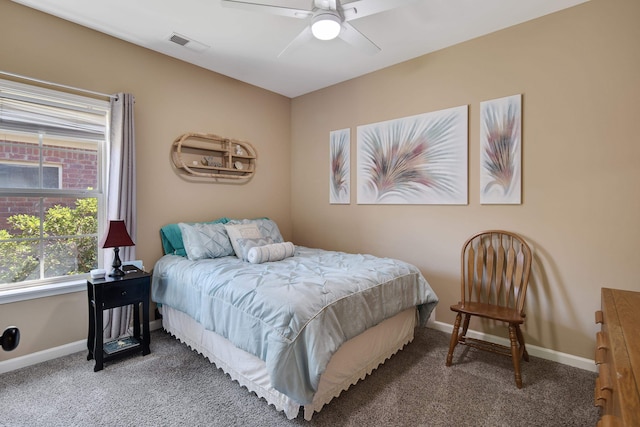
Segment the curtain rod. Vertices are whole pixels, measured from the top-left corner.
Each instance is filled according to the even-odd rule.
[[[12,73],[3,71],[0,70],[0,75],[4,75],[29,81],[47,85],[66,89],[84,93],[89,94],[96,96],[105,97],[111,99],[118,99],[117,95],[111,95],[70,86],[51,82],[34,78]]]

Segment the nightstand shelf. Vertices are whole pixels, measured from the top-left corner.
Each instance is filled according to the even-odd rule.
[[[130,350],[134,352],[140,351],[139,347],[143,344],[138,338],[132,336],[130,337],[125,337],[112,340],[103,344],[103,356],[108,357],[112,355],[119,354],[123,353]]]
[[[95,372],[103,369],[104,362],[140,352],[144,355],[150,354],[149,308],[150,290],[150,274],[137,269],[120,278],[107,277],[102,279],[88,279],[87,286],[89,317],[89,330],[87,342],[88,353],[87,360],[95,359]],[[127,306],[133,304],[133,335],[129,337],[123,337],[103,343],[103,311],[108,309]],[[140,306],[142,306],[142,331],[140,331]]]

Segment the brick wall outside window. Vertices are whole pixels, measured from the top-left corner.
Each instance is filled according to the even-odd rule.
[[[52,147],[43,149],[43,164],[47,166],[57,166],[61,168],[60,181],[60,188],[84,190],[89,187],[96,188],[98,167],[97,160],[97,152],[79,148]],[[0,229],[8,229],[7,218],[17,213],[38,214],[38,198],[14,197],[0,197]],[[23,144],[19,146],[0,145],[0,163],[8,163],[20,165],[29,164],[39,166],[39,149],[35,143],[31,146]],[[74,202],[67,199],[46,198],[44,210],[56,205],[75,207]]]

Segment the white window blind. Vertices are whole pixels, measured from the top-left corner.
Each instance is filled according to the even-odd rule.
[[[0,80],[0,129],[16,131],[40,132],[55,136],[93,140],[104,140],[106,132],[106,117],[109,111],[109,103],[104,101],[4,80]]]

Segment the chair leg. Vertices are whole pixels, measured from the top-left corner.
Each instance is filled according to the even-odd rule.
[[[521,330],[520,325],[516,325],[516,330],[518,341],[522,350],[523,359],[528,362],[529,361],[529,357],[528,353],[526,349],[524,338]]]
[[[511,346],[511,352],[513,365],[515,373],[515,381],[518,388],[522,388],[522,383],[520,367],[520,356],[518,346],[517,325],[511,324],[509,326],[509,335]]]
[[[461,337],[466,337],[470,321],[471,315],[467,314],[465,314],[465,316],[463,324],[463,328]]]
[[[451,336],[450,344],[448,353],[446,361],[446,366],[451,366],[454,350],[458,342],[458,337],[459,329],[461,321],[461,313],[458,313],[455,321]]]

